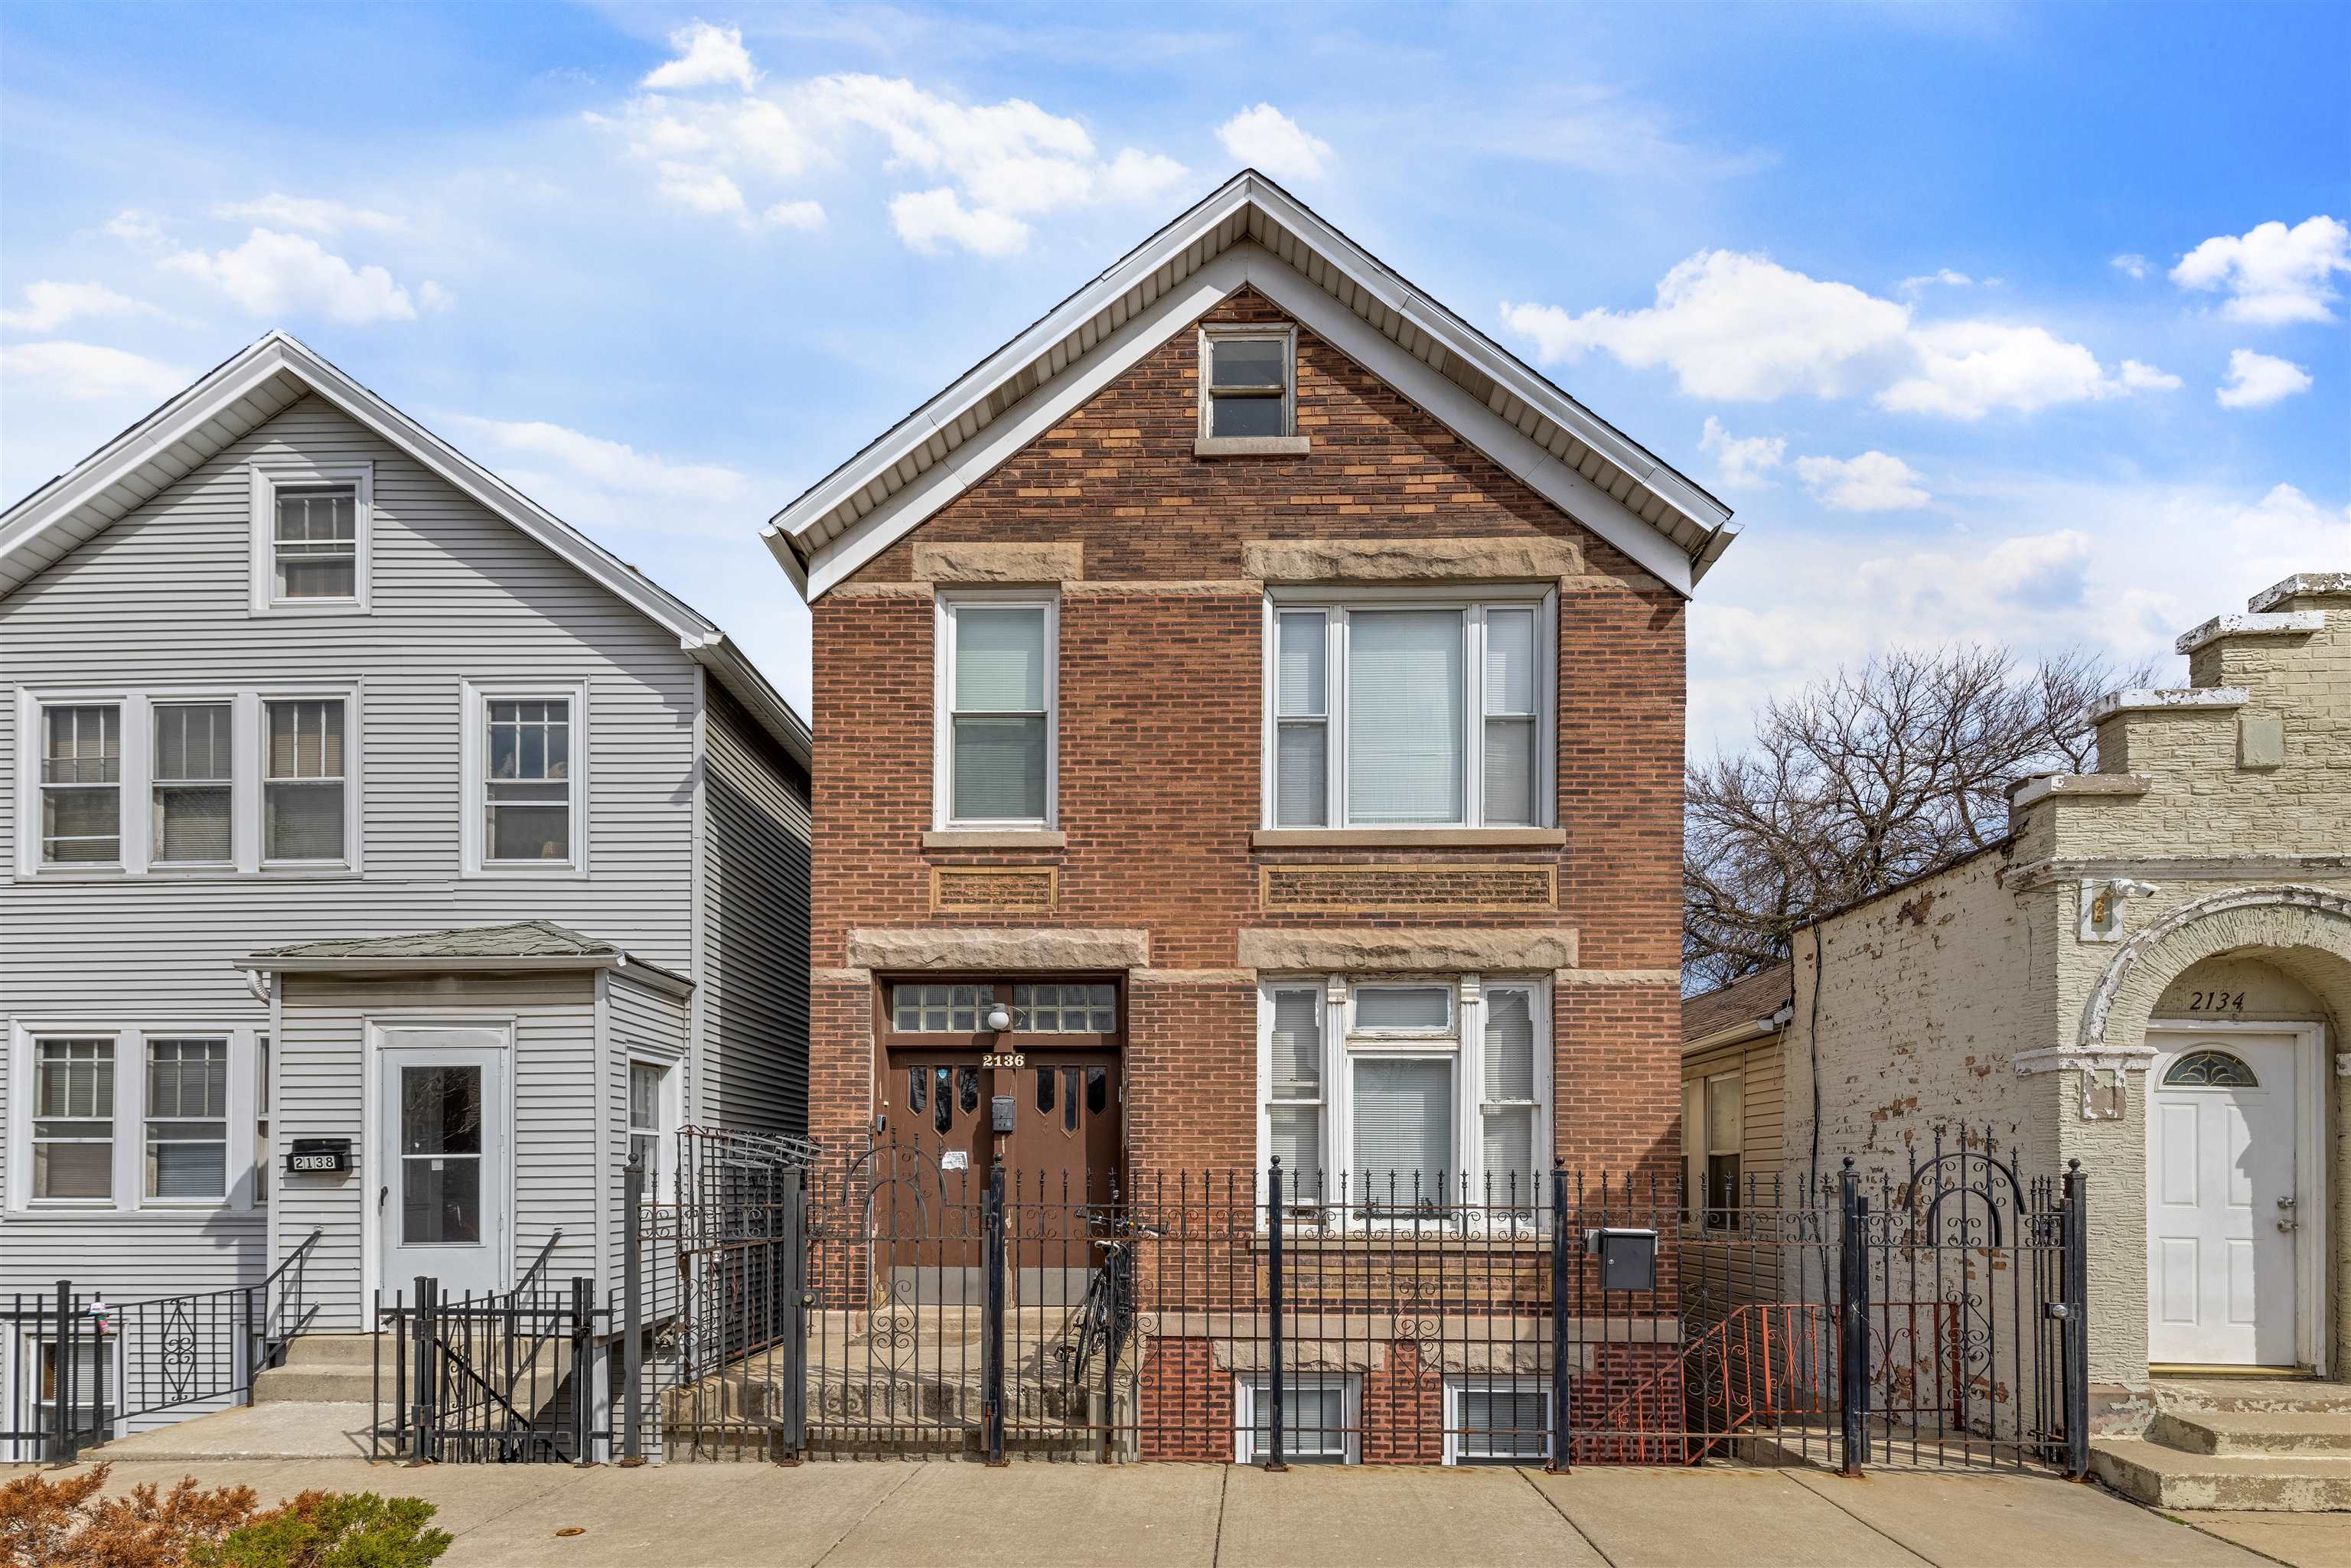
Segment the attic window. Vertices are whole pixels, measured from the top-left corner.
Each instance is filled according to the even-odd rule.
[[[253,609],[256,614],[349,612],[369,608],[371,519],[371,465],[363,464],[319,465],[287,463],[253,465]]]
[[[1286,452],[1295,441],[1294,334],[1287,329],[1207,329],[1201,336],[1202,386],[1199,435],[1205,453]]]

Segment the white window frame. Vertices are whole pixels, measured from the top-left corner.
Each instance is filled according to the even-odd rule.
[[[1058,826],[1059,718],[1059,593],[1034,590],[970,591],[938,593],[935,609],[934,708],[934,805],[932,827],[935,831],[1050,830]],[[953,730],[956,643],[956,614],[965,605],[987,608],[1040,607],[1044,613],[1045,781],[1044,815],[1040,818],[959,818],[954,815]]]
[[[364,757],[364,691],[358,682],[298,682],[256,688],[204,684],[182,686],[19,688],[16,733],[30,741],[18,747],[16,864],[19,876],[27,881],[115,881],[129,878],[209,880],[266,874],[272,877],[342,877],[359,874],[363,863],[361,791]],[[267,758],[266,702],[339,700],[345,706],[344,859],[336,861],[264,861],[264,801]],[[118,862],[45,863],[41,859],[40,810],[43,710],[51,706],[115,705],[121,710],[121,846]],[[232,707],[231,852],[230,861],[164,862],[153,859],[152,826],[154,709],[161,706],[225,703]]]
[[[1257,1166],[1263,1172],[1271,1157],[1271,1113],[1280,1103],[1270,1100],[1275,994],[1283,990],[1320,989],[1323,1056],[1319,1145],[1323,1153],[1325,1191],[1317,1194],[1285,1181],[1285,1200],[1306,1207],[1298,1222],[1313,1228],[1422,1228],[1451,1220],[1388,1214],[1368,1216],[1353,1186],[1353,1064],[1356,1059],[1443,1059],[1450,1061],[1454,1160],[1447,1182],[1464,1181],[1472,1207],[1487,1207],[1482,1130],[1485,1036],[1489,996],[1496,990],[1526,990],[1534,1028],[1534,1163],[1537,1184],[1551,1168],[1554,1068],[1550,977],[1470,974],[1434,976],[1329,974],[1262,977],[1259,983],[1257,1077]],[[1451,1021],[1443,1029],[1359,1029],[1355,1023],[1357,997],[1366,989],[1423,988],[1441,985],[1452,993]],[[1539,1190],[1517,1206],[1548,1224],[1549,1197]],[[1505,1186],[1493,1194],[1494,1211],[1510,1206],[1510,1194]],[[1447,1192],[1447,1216],[1463,1208],[1462,1194]],[[1339,1203],[1341,1173],[1347,1174],[1346,1205]]]
[[[277,458],[249,463],[251,521],[250,613],[256,616],[295,616],[365,614],[371,610],[372,462],[313,464]],[[281,598],[276,592],[275,520],[277,491],[282,487],[350,485],[355,491],[355,553],[354,596],[347,599]]]
[[[361,868],[360,832],[360,787],[364,770],[361,716],[357,688],[346,685],[293,685],[266,688],[256,693],[253,740],[254,813],[252,826],[256,870],[273,874],[357,873]],[[337,701],[343,703],[344,742],[343,801],[344,814],[343,859],[279,860],[267,857],[265,828],[269,740],[267,709],[271,703]]]
[[[115,1213],[183,1217],[199,1224],[223,1213],[256,1210],[253,1183],[240,1173],[249,1172],[256,1155],[257,1094],[255,1039],[270,1032],[267,1024],[211,1018],[167,1018],[137,1026],[109,1018],[63,1014],[17,1017],[9,1025],[4,1202],[6,1214],[76,1213],[94,1218]],[[32,1192],[31,1135],[35,1041],[53,1038],[100,1038],[113,1041],[116,1056],[111,1195],[108,1199],[34,1199]],[[145,1197],[147,1041],[152,1039],[224,1039],[228,1040],[226,1195],[217,1199],[159,1199]]]
[[[1557,825],[1556,740],[1558,614],[1556,588],[1542,584],[1487,585],[1461,594],[1433,593],[1423,588],[1269,588],[1263,608],[1261,727],[1261,829],[1283,828],[1278,818],[1279,617],[1284,612],[1318,612],[1324,614],[1325,809],[1321,825],[1288,825],[1320,831],[1401,835],[1484,829],[1485,615],[1489,609],[1534,609],[1536,699],[1533,728],[1535,821],[1505,828],[1549,829]],[[1358,609],[1449,611],[1464,615],[1463,819],[1450,823],[1354,823],[1347,820],[1347,705],[1345,699],[1350,615]]]
[[[1232,324],[1199,328],[1197,342],[1197,439],[1203,442],[1244,442],[1289,439],[1297,436],[1297,329],[1295,324]],[[1216,344],[1234,340],[1278,341],[1284,346],[1284,385],[1280,399],[1282,410],[1281,429],[1272,436],[1218,436],[1212,427],[1215,398],[1212,389],[1212,361]]]
[[[1517,1376],[1485,1375],[1447,1375],[1443,1383],[1444,1466],[1528,1465],[1549,1462],[1553,1450],[1556,1427],[1552,1419],[1552,1389],[1548,1375],[1531,1374]],[[1537,1393],[1541,1402],[1544,1439],[1541,1456],[1480,1456],[1467,1453],[1460,1397],[1464,1393]]]
[[[38,1333],[29,1321],[12,1326],[0,1325],[0,1354],[5,1354],[5,1364],[0,1365],[0,1408],[30,1413],[38,1400],[39,1350],[58,1338],[53,1327]],[[128,1420],[120,1413],[125,1402],[126,1337],[118,1332],[99,1337],[108,1364],[108,1396],[115,1414],[107,1426],[104,1440],[117,1440],[128,1434]],[[0,1440],[0,1463],[33,1463],[47,1459],[47,1437]],[[82,1333],[85,1342],[95,1327],[85,1319]],[[78,1405],[87,1397],[78,1390]]]
[[[1744,1064],[1716,1069],[1685,1081],[1684,1132],[1686,1201],[1693,1223],[1716,1228],[1734,1228],[1744,1181],[1745,1073]],[[1716,1084],[1734,1079],[1740,1082],[1741,1112],[1735,1147],[1721,1151],[1713,1147],[1711,1105]],[[1733,1192],[1734,1203],[1727,1207],[1711,1203],[1710,1165],[1713,1158],[1726,1154],[1740,1161],[1740,1187]],[[1695,1111],[1695,1126],[1689,1120]]]
[[[232,1152],[236,1140],[235,1125],[227,1117],[235,1098],[233,1079],[239,1068],[239,1056],[234,1037],[220,1031],[182,1031],[161,1028],[141,1032],[138,1062],[141,1114],[135,1130],[140,1152],[140,1207],[150,1209],[171,1208],[218,1209],[229,1205],[239,1185],[240,1166]],[[147,1193],[147,1155],[152,1142],[150,1124],[154,1119],[146,1102],[153,1046],[162,1041],[206,1041],[220,1040],[225,1044],[223,1114],[218,1118],[175,1116],[171,1120],[219,1120],[223,1125],[222,1192],[217,1196],[173,1198]],[[250,1076],[255,1067],[250,1049],[243,1058],[244,1071]]]
[[[676,1143],[682,1120],[683,1057],[639,1049],[632,1049],[625,1055],[622,1099],[622,1165],[625,1169],[630,1147],[640,1131],[632,1119],[628,1079],[639,1066],[653,1069],[662,1074],[654,1113],[654,1165],[646,1174],[642,1200],[648,1204],[662,1201],[677,1166]]]
[[[1321,1391],[1334,1385],[1341,1387],[1343,1453],[1338,1463],[1350,1466],[1361,1463],[1363,1374],[1351,1372],[1289,1372],[1284,1376],[1285,1392],[1308,1388]],[[1257,1402],[1270,1396],[1270,1377],[1262,1373],[1235,1373],[1235,1462],[1245,1466],[1262,1462],[1264,1457],[1257,1452],[1254,1431]],[[1294,1427],[1290,1410],[1286,1408],[1284,1437],[1285,1459],[1297,1457],[1290,1439]]]
[[[479,683],[461,682],[461,819],[462,874],[470,878],[510,876],[565,880],[584,880],[590,872],[590,709],[588,683]],[[569,769],[570,858],[560,862],[493,861],[487,859],[487,727],[490,704],[506,701],[563,701],[570,706]]]

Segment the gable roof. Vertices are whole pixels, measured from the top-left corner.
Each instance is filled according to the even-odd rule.
[[[370,429],[674,634],[686,655],[706,667],[804,769],[811,764],[808,726],[715,623],[477,464],[284,331],[274,329],[215,368],[68,470],[0,514],[0,600],[304,396],[319,396]]]
[[[1245,169],[776,514],[762,533],[778,561],[811,601],[823,594],[1234,289],[1252,286],[1685,596],[1737,535],[1728,507],[1374,257],[1260,173]]]
[[[1739,1024],[1763,1024],[1792,1001],[1792,966],[1782,962],[1709,992],[1685,998],[1681,1007],[1685,1044],[1714,1035]]]

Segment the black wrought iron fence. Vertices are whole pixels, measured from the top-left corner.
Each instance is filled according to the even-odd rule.
[[[99,1444],[161,1416],[214,1404],[251,1403],[255,1377],[281,1361],[287,1343],[308,1327],[319,1308],[308,1294],[307,1269],[323,1232],[315,1230],[256,1284],[110,1303],[100,1293],[79,1291],[66,1279],[42,1294],[16,1293],[0,1304],[0,1332],[13,1363],[0,1381],[6,1405],[0,1412],[0,1458],[71,1462],[84,1447]]]
[[[595,1280],[579,1276],[559,1286],[535,1267],[512,1291],[494,1295],[443,1294],[436,1279],[421,1277],[377,1309],[371,1452],[375,1457],[464,1463],[593,1462],[609,1452],[611,1437],[600,1367],[610,1355],[611,1309],[598,1302]]]
[[[1302,1463],[1755,1463],[2086,1466],[2083,1177],[2028,1178],[1980,1133],[1923,1150],[1900,1173],[1844,1169],[1818,1182],[1761,1176],[1694,1205],[1675,1180],[1591,1179],[1561,1169],[1521,1183],[1420,1182],[1348,1172],[1148,1173],[1123,1187],[1105,1175],[944,1169],[919,1146],[883,1142],[815,1171],[743,1159],[677,1184],[674,1204],[632,1204],[639,1241],[622,1339],[646,1348],[624,1448],[649,1457],[880,1457]]]

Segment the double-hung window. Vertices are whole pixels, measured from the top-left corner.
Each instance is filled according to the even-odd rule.
[[[940,828],[1050,827],[1055,812],[1057,606],[1051,599],[957,596],[941,599],[938,615],[939,714],[936,760],[938,785],[935,825]]]
[[[569,703],[564,700],[492,700],[486,705],[486,862],[569,862],[572,857],[571,794],[569,769],[571,729]]]
[[[121,707],[110,705],[48,706],[41,710],[42,746],[39,773],[41,863],[51,865],[111,865],[121,861]]]
[[[252,466],[252,609],[257,614],[364,611],[368,607],[372,504],[371,466],[368,464],[314,465],[264,462]]]
[[[1206,329],[1200,340],[1203,367],[1199,435],[1209,440],[1258,440],[1291,436],[1295,431],[1294,335],[1287,329]]]
[[[227,1197],[229,1040],[224,1038],[150,1038],[146,1040],[147,1070],[145,1113],[145,1197],[164,1202],[199,1202],[216,1205]]]
[[[1543,981],[1473,977],[1421,979],[1325,976],[1267,981],[1260,998],[1260,1165],[1280,1157],[1286,1201],[1351,1220],[1445,1218],[1466,1208],[1525,1215],[1544,1205],[1540,1184],[1546,1166],[1551,1069],[1548,989]]]
[[[345,706],[340,698],[266,701],[263,854],[266,862],[314,863],[344,862],[346,834]]]
[[[116,1040],[110,1038],[43,1038],[33,1040],[33,1115],[31,1123],[31,1198],[37,1202],[105,1202],[113,1197]]]
[[[1743,1145],[1743,1070],[1736,1069],[1684,1081],[1684,1138],[1687,1201],[1695,1218],[1709,1228],[1729,1228],[1735,1226],[1740,1201]]]
[[[1553,685],[1550,632],[1552,600],[1540,599],[1438,603],[1366,597],[1336,602],[1276,601],[1270,614],[1266,827],[1398,829],[1548,827],[1552,800],[1549,735]]]
[[[643,1175],[643,1199],[647,1202],[655,1202],[667,1187],[673,1136],[677,1120],[673,1082],[674,1068],[660,1062],[632,1059],[628,1067],[627,1155],[629,1162],[639,1166]]]
[[[273,1146],[270,1132],[273,1058],[271,1035],[262,1034],[256,1038],[256,1118],[252,1203],[257,1207],[267,1204]]]
[[[234,706],[229,702],[157,703],[152,706],[154,737],[151,768],[151,862],[160,864],[226,864],[233,859]]]

